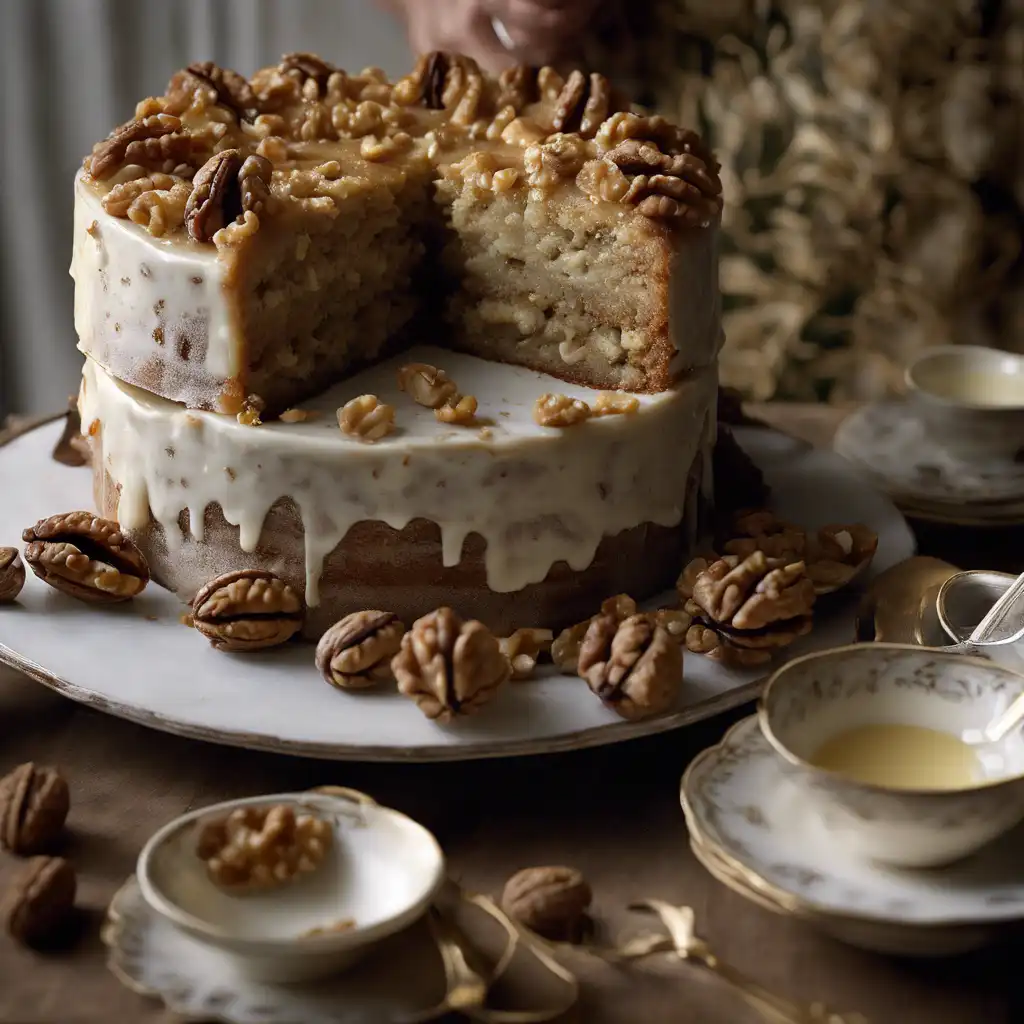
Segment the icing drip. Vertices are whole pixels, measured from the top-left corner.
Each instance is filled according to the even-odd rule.
[[[267,513],[276,500],[290,497],[298,507],[305,536],[306,599],[312,607],[319,603],[318,584],[324,560],[356,522],[378,519],[399,530],[418,517],[435,522],[441,530],[444,565],[458,564],[466,537],[475,531],[485,539],[487,584],[493,592],[508,593],[544,579],[558,560],[579,571],[589,565],[602,538],[647,522],[672,527],[683,519],[687,475],[701,443],[705,419],[715,400],[717,378],[712,367],[666,393],[639,396],[640,410],[632,415],[603,417],[561,431],[540,427],[531,419],[534,400],[548,390],[592,401],[596,393],[521,368],[492,363],[451,352],[422,347],[365,371],[303,406],[321,415],[298,423],[245,427],[230,417],[186,409],[116,380],[88,359],[80,404],[84,424],[100,421],[104,467],[121,489],[119,520],[128,529],[144,527],[151,516],[162,525],[170,544],[184,542],[178,516],[187,509],[192,539],[202,542],[203,509],[219,503],[228,522],[238,527],[240,549],[255,551]],[[446,425],[397,389],[396,369],[409,361],[442,366],[464,394],[475,395],[489,431]],[[364,444],[339,432],[334,411],[352,397],[369,392],[395,407],[397,431],[374,444]]]

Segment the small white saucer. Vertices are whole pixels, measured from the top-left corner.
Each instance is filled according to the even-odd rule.
[[[996,454],[983,458],[963,458],[943,449],[929,435],[925,424],[909,401],[892,400],[867,404],[854,412],[840,424],[834,439],[835,451],[854,464],[908,513],[920,513],[919,518],[945,517],[954,522],[963,517],[999,523],[1024,522],[1024,462]]]
[[[229,1024],[385,1024],[430,1018],[430,1011],[444,1002],[447,986],[439,952],[424,921],[380,944],[356,969],[324,981],[280,986],[258,982],[240,973],[226,954],[185,934],[148,906],[133,876],[117,894],[111,904],[103,936],[108,948],[108,966],[124,985],[139,993],[161,999],[170,1010],[188,1019],[221,1021]]]
[[[829,838],[811,813],[801,791],[788,776],[787,767],[762,734],[755,716],[736,724],[718,744],[701,753],[688,768],[682,780],[681,799],[695,851],[711,872],[737,891],[780,912],[803,918],[843,941],[887,952],[923,955],[958,951],[994,938],[1014,922],[1024,921],[1024,827],[1018,829],[966,860],[942,869],[917,870],[886,868],[855,858]]]

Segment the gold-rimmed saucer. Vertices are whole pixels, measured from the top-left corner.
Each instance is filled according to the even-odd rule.
[[[1024,921],[1024,883],[1018,869],[1024,841],[1024,830],[1014,833],[961,864],[924,871],[893,871],[858,860],[834,844],[810,816],[797,788],[787,779],[782,762],[762,735],[753,716],[734,725],[720,742],[697,755],[682,778],[681,801],[696,858],[716,879],[741,896],[774,913],[801,920],[845,943],[884,953],[903,956],[941,956],[964,952],[996,940]]]

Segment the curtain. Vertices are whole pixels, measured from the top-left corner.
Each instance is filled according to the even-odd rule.
[[[172,72],[193,61],[209,59],[246,73],[277,60],[284,51],[313,50],[351,71],[375,64],[394,76],[406,72],[411,61],[400,24],[370,0],[0,0],[0,59],[3,65],[0,119],[0,415],[58,410],[76,389],[81,363],[72,324],[72,283],[68,274],[71,244],[73,176],[93,144],[131,114],[137,99],[162,92]]]

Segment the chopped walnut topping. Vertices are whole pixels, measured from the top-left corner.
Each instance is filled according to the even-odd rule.
[[[617,391],[601,391],[594,401],[592,408],[592,416],[599,417],[613,415],[633,414],[638,411],[640,404],[639,399],[634,395]]]
[[[242,806],[224,817],[207,821],[198,832],[195,854],[205,862],[210,880],[223,890],[241,892],[273,888],[315,871],[321,864],[333,845],[333,832],[328,822],[309,812],[297,812],[290,804],[281,804],[268,807]]]
[[[629,190],[629,181],[620,169],[612,162],[606,159],[596,159],[585,162],[576,177],[576,185],[594,201],[603,201],[620,202]]]
[[[551,630],[531,628],[521,628],[506,638],[502,638],[498,641],[501,652],[509,661],[512,679],[517,681],[532,678],[537,663],[541,655],[550,653],[553,641],[553,634]]]
[[[392,135],[379,138],[375,135],[367,135],[362,138],[360,148],[360,154],[363,158],[372,162],[383,161],[408,150],[412,144],[412,138],[407,132],[398,132]]]
[[[437,410],[457,397],[457,387],[444,371],[428,364],[420,363],[404,364],[398,371],[398,385],[401,390],[408,393],[417,404]]]
[[[476,424],[476,414],[478,407],[477,399],[473,396],[461,396],[455,395],[452,399],[434,410],[435,416],[440,422],[465,426],[472,426]]]
[[[524,148],[540,142],[548,135],[543,128],[534,121],[526,117],[517,117],[501,130],[500,136],[501,140],[511,145],[519,146]]]
[[[280,414],[279,419],[285,423],[298,423],[317,418],[320,414],[318,411],[298,408],[292,408],[286,410]]]
[[[243,409],[237,414],[236,418],[239,423],[245,426],[257,426],[262,425],[261,414],[266,404],[260,396],[254,394],[248,396],[243,405]]]
[[[246,158],[238,172],[238,180],[240,192],[241,207],[244,212],[251,212],[258,216],[262,213],[269,196],[273,170],[271,162],[266,158],[257,154],[251,154]]]
[[[588,156],[586,142],[576,135],[555,134],[550,136],[545,142],[529,146],[524,153],[524,165],[527,181],[533,186],[544,190],[551,189],[563,179],[574,178],[580,171]]]
[[[127,213],[128,219],[145,228],[155,237],[160,237],[176,230],[184,225],[187,204],[193,188],[190,182],[175,177],[170,188],[145,191],[132,202]]]
[[[593,414],[587,403],[579,399],[572,399],[563,394],[546,393],[536,400],[533,412],[534,421],[541,426],[556,428],[572,426],[588,419]]]
[[[284,55],[277,68],[283,74],[293,76],[301,81],[312,79],[321,87],[325,87],[331,77],[338,69],[314,54],[306,52],[297,52]]]
[[[137,198],[147,192],[158,190],[170,190],[177,182],[172,174],[154,173],[150,175],[133,179],[115,184],[102,200],[102,204],[107,213],[120,218],[127,217],[130,207]]]
[[[376,395],[366,394],[351,400],[337,411],[338,425],[344,433],[356,437],[365,442],[372,443],[382,438],[394,430],[395,411],[393,407],[379,401]]]

